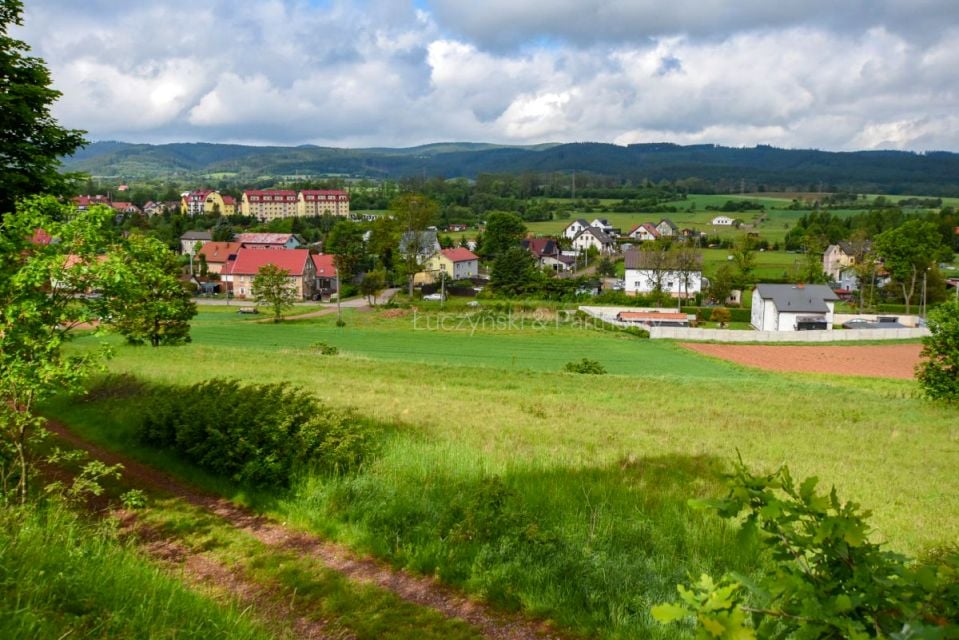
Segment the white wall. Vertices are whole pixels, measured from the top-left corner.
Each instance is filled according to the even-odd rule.
[[[929,335],[929,330],[925,328],[885,329],[864,329],[825,331],[750,331],[707,329],[676,327],[651,327],[649,330],[651,339],[671,339],[693,341],[704,341],[750,343],[799,342],[805,343],[848,342],[867,340],[896,340],[920,338]]]
[[[702,281],[701,273],[697,272],[690,273],[688,283],[683,284],[680,272],[666,271],[662,278],[663,291],[675,297],[687,294],[692,296],[701,291]],[[636,294],[651,293],[654,288],[653,280],[654,270],[626,269],[624,276],[625,292]]]

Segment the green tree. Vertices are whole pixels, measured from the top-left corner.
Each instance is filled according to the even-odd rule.
[[[338,320],[342,321],[341,315],[342,281],[350,282],[366,255],[366,249],[363,239],[363,232],[357,224],[347,220],[343,220],[336,223],[328,235],[325,246],[326,250],[334,255],[334,261],[337,271],[337,308]]]
[[[916,370],[917,380],[928,398],[959,401],[959,302],[951,301],[940,306],[928,314],[928,326],[931,334],[923,339],[922,359]]]
[[[527,294],[536,290],[544,275],[536,267],[535,261],[531,253],[519,246],[515,246],[506,250],[494,261],[490,276],[490,284],[495,292],[508,296],[515,296]]]
[[[614,263],[608,256],[604,256],[597,266],[597,274],[606,277],[614,277],[616,273],[616,269]]]
[[[16,202],[25,196],[43,193],[64,193],[70,179],[58,173],[60,157],[69,155],[85,144],[82,131],[63,129],[50,114],[50,107],[61,94],[50,87],[51,78],[43,60],[29,55],[30,48],[23,42],[10,37],[8,31],[11,25],[22,25],[22,3],[18,0],[0,0],[0,186],[0,213],[12,212]]]
[[[252,283],[252,294],[256,304],[271,307],[273,314],[274,322],[280,322],[283,311],[292,307],[297,299],[296,287],[290,278],[289,271],[272,264],[266,264],[259,269]]]
[[[737,243],[732,253],[738,272],[738,283],[742,286],[750,285],[750,277],[755,268],[756,262],[753,240],[748,236],[743,236]]]
[[[734,286],[734,275],[731,268],[727,263],[723,263],[709,280],[709,295],[712,300],[719,304],[723,304],[731,294]]]
[[[366,273],[363,278],[360,284],[360,292],[369,299],[370,304],[375,306],[376,302],[376,296],[385,288],[386,280],[386,274],[381,270],[374,270]]]
[[[189,341],[190,320],[195,316],[197,311],[190,294],[180,279],[181,272],[177,257],[160,240],[132,233],[105,262],[104,268],[107,277],[103,288],[105,315],[111,325],[133,345],[148,342],[153,346],[182,344]]]
[[[876,252],[882,258],[884,267],[900,286],[908,315],[911,301],[921,274],[934,263],[941,247],[941,237],[934,224],[916,219],[911,219],[897,227],[886,231],[876,236],[874,243]]]
[[[439,208],[436,202],[421,194],[407,193],[399,196],[390,203],[390,210],[398,229],[397,239],[403,238],[404,245],[402,254],[404,270],[406,274],[408,285],[408,294],[412,298],[415,276],[420,270],[424,261],[429,258],[433,248],[426,246],[431,237],[425,232],[437,216]]]
[[[512,213],[497,211],[489,214],[480,251],[481,255],[489,259],[495,259],[513,247],[517,246],[527,232],[527,228],[520,217]]]

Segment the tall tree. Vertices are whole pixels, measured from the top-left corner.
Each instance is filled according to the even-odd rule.
[[[325,246],[326,251],[333,254],[337,273],[337,308],[338,320],[342,322],[341,309],[342,290],[341,286],[343,281],[350,282],[364,258],[366,249],[363,239],[363,232],[357,224],[347,220],[342,220],[334,225],[327,238]]]
[[[495,259],[509,249],[518,245],[526,233],[527,229],[521,218],[511,213],[498,211],[490,213],[488,217],[482,245],[480,251],[483,256],[490,259]]]
[[[750,277],[755,268],[756,262],[753,239],[746,235],[739,240],[733,250],[733,258],[738,270],[738,285],[743,286],[750,284]]]
[[[0,0],[0,186],[0,214],[12,212],[17,200],[26,196],[41,193],[63,193],[69,180],[58,172],[60,157],[71,154],[85,144],[82,131],[65,129],[59,125],[50,113],[50,107],[61,94],[50,87],[51,78],[43,60],[29,55],[30,48],[23,42],[8,35],[9,26],[22,24],[22,2],[18,0]]]
[[[148,342],[153,346],[182,344],[189,341],[190,320],[198,313],[190,294],[180,279],[181,271],[176,255],[157,239],[132,233],[107,259],[104,268],[107,276],[102,290],[105,303],[105,315],[112,326],[132,344],[141,344]]]
[[[432,248],[427,246],[433,236],[425,232],[437,216],[439,208],[436,202],[425,196],[414,193],[407,193],[399,196],[390,203],[390,211],[396,222],[401,234],[403,265],[408,282],[408,293],[412,298],[415,277],[432,252]]]
[[[280,322],[283,311],[292,307],[297,298],[296,288],[290,277],[289,271],[272,264],[266,264],[260,268],[252,283],[252,294],[257,305],[269,306],[272,310],[274,322]]]
[[[515,246],[506,250],[494,261],[490,276],[490,284],[495,292],[511,296],[516,296],[530,293],[536,289],[544,276],[536,267],[535,261],[531,253],[519,246]]]
[[[934,224],[916,219],[911,219],[899,226],[877,235],[874,243],[876,252],[881,256],[884,267],[901,287],[907,314],[921,274],[933,265],[941,247],[941,238]]]
[[[688,299],[689,288],[690,284],[693,280],[696,273],[701,273],[702,269],[703,259],[703,253],[687,242],[678,245],[674,245],[671,251],[672,255],[671,260],[676,273],[679,279],[680,289],[680,300]]]
[[[922,361],[916,368],[917,379],[925,394],[930,398],[954,401],[959,401],[959,301],[952,301],[942,305],[930,313],[928,320],[930,335],[923,339]]]

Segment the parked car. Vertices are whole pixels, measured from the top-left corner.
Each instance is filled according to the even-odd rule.
[[[423,296],[423,301],[443,301],[444,297],[439,293],[434,293],[432,294],[428,294]]]

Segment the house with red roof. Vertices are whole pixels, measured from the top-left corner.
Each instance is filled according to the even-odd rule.
[[[628,237],[641,242],[655,240],[662,235],[655,225],[649,223],[643,223],[634,226],[628,233]]]
[[[424,266],[424,273],[433,281],[439,280],[442,273],[446,274],[447,279],[457,280],[470,278],[478,275],[479,257],[464,247],[448,249],[442,249],[431,257]]]
[[[197,255],[198,259],[204,260],[207,266],[207,272],[210,274],[220,274],[227,263],[236,259],[236,257],[243,245],[238,242],[211,241],[204,244]]]
[[[322,296],[327,297],[338,291],[338,287],[337,272],[333,254],[312,254],[312,257],[316,271],[316,292]]]
[[[254,278],[264,266],[273,265],[288,272],[290,281],[301,299],[312,299],[316,289],[316,264],[307,249],[270,249],[241,247],[237,253],[235,260],[226,262],[220,273],[221,280],[237,298],[251,298]]]

